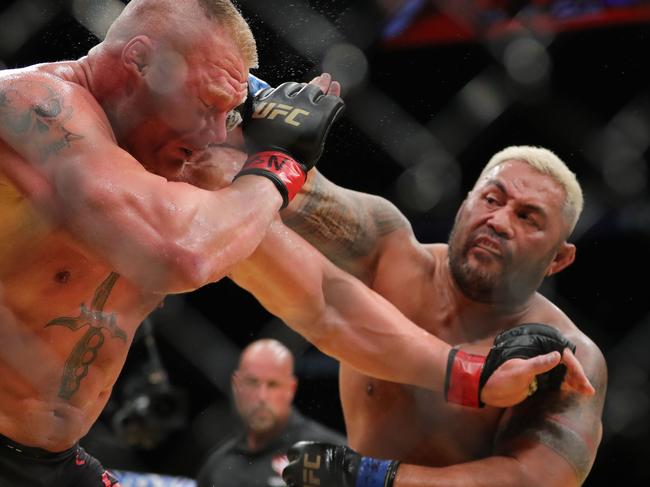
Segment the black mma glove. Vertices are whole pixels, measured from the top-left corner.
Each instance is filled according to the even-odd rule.
[[[252,99],[252,110],[243,116],[243,133],[249,158],[236,177],[248,174],[262,175],[272,180],[282,195],[284,208],[300,189],[306,180],[306,173],[316,164],[322,153],[326,137],[331,126],[344,108],[344,101],[338,96],[326,95],[316,85],[287,82],[276,87],[260,90]]]
[[[313,442],[304,441],[294,444],[288,451],[289,464],[283,471],[282,476],[288,487],[392,487],[399,462],[390,460],[381,460],[369,457],[363,457],[347,446]]]
[[[569,348],[574,354],[576,350],[576,345],[564,338],[556,328],[544,324],[534,323],[529,323],[504,331],[495,337],[494,344],[487,357],[480,382],[481,389],[493,372],[502,364],[509,359],[518,358],[527,359],[539,355],[557,351],[561,354],[565,348]],[[558,389],[562,383],[566,372],[565,364],[560,364],[551,370],[537,376],[537,390]]]
[[[496,369],[509,359],[518,358],[527,359],[554,351],[562,352],[566,347],[575,353],[576,347],[573,343],[563,337],[557,329],[548,325],[536,323],[528,323],[506,330],[495,337],[493,346],[486,357],[467,353],[455,348],[451,350],[449,355],[446,375],[445,394],[447,401],[473,407],[480,407],[484,405],[480,399],[481,392],[486,382]],[[566,371],[566,366],[560,364],[548,372],[537,376],[537,389],[558,389],[562,382]]]

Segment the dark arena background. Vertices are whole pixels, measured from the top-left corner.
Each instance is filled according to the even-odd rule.
[[[649,486],[650,431],[650,313],[648,283],[650,272],[650,200],[648,194],[648,162],[650,133],[650,2],[629,0],[310,0],[241,0],[239,4],[257,36],[261,63],[255,74],[273,84],[288,80],[306,81],[326,70],[342,82],[348,110],[333,130],[318,168],[337,184],[387,197],[408,216],[420,242],[446,241],[456,209],[489,157],[504,146],[518,144],[541,145],[555,150],[579,176],[585,189],[586,209],[572,239],[579,251],[575,265],[545,283],[542,292],[560,306],[602,348],[609,365],[609,385],[602,444],[586,486]],[[82,444],[111,468],[192,478],[204,454],[236,425],[230,406],[229,382],[240,348],[257,337],[277,337],[296,353],[299,388],[295,405],[305,413],[343,432],[343,421],[338,398],[337,365],[265,311],[251,297],[226,279],[188,295],[172,297],[141,326],[122,375],[101,418]],[[3,0],[0,12],[0,69],[80,57],[105,34],[107,26],[125,4],[117,0]]]

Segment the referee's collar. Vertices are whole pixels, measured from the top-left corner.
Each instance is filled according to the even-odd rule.
[[[256,456],[261,455],[282,446],[284,442],[291,443],[291,438],[288,438],[292,430],[299,427],[305,422],[305,418],[294,408],[292,408],[285,427],[275,436],[261,449],[254,451],[249,450],[247,443],[247,436],[246,432],[241,433],[238,437],[233,449],[239,453],[248,455],[249,456]]]

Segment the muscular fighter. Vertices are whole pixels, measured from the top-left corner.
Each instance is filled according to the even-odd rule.
[[[212,150],[212,145],[225,143],[235,110],[247,98],[249,69],[257,64],[256,46],[251,31],[237,9],[227,0],[132,0],[112,26],[105,39],[80,60],[45,64],[0,72],[0,396],[0,486],[111,486],[117,481],[76,444],[100,414],[123,365],[137,326],[168,294],[188,291],[223,277],[231,266],[252,252],[281,208],[297,191],[320,154],[327,129],[344,104],[336,94],[325,95],[317,85],[284,84],[264,96],[266,101],[290,109],[281,125],[259,116],[250,127],[257,132],[256,149],[242,170],[243,161],[230,156],[231,149]],[[326,76],[317,80],[325,91],[338,87]],[[265,160],[274,163],[266,172],[256,167]],[[220,189],[222,178],[233,184]]]
[[[543,395],[533,395],[521,404],[507,409],[470,409],[447,403],[441,395],[415,387],[375,379],[342,362],[340,370],[340,392],[350,448],[319,444],[298,444],[290,453],[292,462],[283,475],[289,486],[312,486],[317,478],[321,487],[362,485],[437,487],[576,486],[583,483],[594,461],[602,432],[601,418],[607,383],[606,363],[599,349],[558,307],[536,291],[543,279],[568,267],[575,258],[575,246],[567,241],[581,213],[584,197],[573,172],[550,150],[533,147],[509,147],[493,156],[460,207],[447,245],[418,243],[406,218],[391,204],[382,198],[339,188],[318,174],[311,175],[307,186],[285,213],[285,222],[337,264],[359,278],[425,330],[452,344],[490,342],[496,334],[524,322],[548,323],[577,345],[576,355],[597,391],[592,397],[563,389]],[[417,344],[407,344],[394,352],[405,358]]]
[[[279,110],[252,117],[245,140],[252,152],[246,162],[232,148],[215,146],[230,140],[226,130],[247,95],[249,69],[257,64],[254,39],[244,19],[228,0],[132,0],[111,27],[105,39],[80,60],[37,65],[0,74],[0,295],[0,484],[27,486],[111,486],[117,481],[77,445],[102,410],[121,369],[137,325],[167,294],[189,291],[219,279],[255,249],[278,214],[299,189],[320,154],[325,134],[343,105],[329,76],[318,77],[314,85],[284,84],[258,100]],[[396,372],[393,379],[417,384],[413,371],[399,367],[400,358],[377,353],[358,356],[349,344],[374,341],[370,331],[349,327],[330,340],[336,357],[371,375],[393,362]],[[509,361],[501,377],[499,371],[484,385],[482,400],[522,398],[532,376],[541,368],[550,369],[560,360],[557,352],[526,362]],[[420,374],[438,369],[441,342],[430,336],[432,348],[419,350]],[[404,336],[422,336],[421,330],[402,318]]]

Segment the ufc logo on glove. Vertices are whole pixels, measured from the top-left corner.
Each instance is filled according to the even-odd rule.
[[[309,460],[309,455],[305,453],[303,460],[303,480],[305,487],[311,487],[320,486],[320,479],[316,477],[315,472],[320,468],[321,460],[321,456],[316,454],[316,458],[313,462]]]
[[[299,116],[308,116],[310,112],[299,108],[295,108],[292,106],[284,104],[280,104],[273,102],[262,102],[257,105],[252,117],[253,118],[269,119],[270,120],[275,119],[278,115],[283,116],[285,123],[295,126],[300,126],[300,122],[295,119]]]

